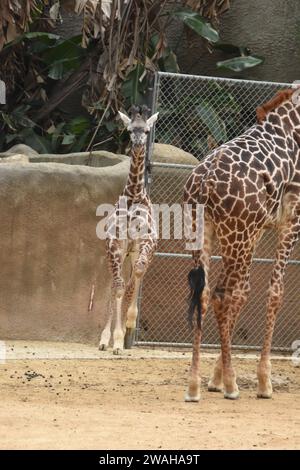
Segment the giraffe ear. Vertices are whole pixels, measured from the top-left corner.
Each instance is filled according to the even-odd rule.
[[[300,104],[300,87],[298,82],[297,85],[298,85],[297,87],[293,93],[291,99],[293,104],[297,106],[298,105]]]
[[[118,113],[120,117],[126,128],[127,128],[130,123],[131,123],[131,119],[125,114],[119,111],[118,112]]]
[[[159,112],[158,114],[158,112],[156,113],[150,117],[147,121],[147,125],[148,125],[150,129],[156,121],[158,117]]]

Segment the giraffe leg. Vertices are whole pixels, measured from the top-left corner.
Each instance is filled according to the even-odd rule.
[[[114,239],[107,239],[107,255],[108,263],[112,276],[111,298],[108,319],[105,327],[102,333],[99,345],[99,349],[103,350],[107,349],[110,340],[112,319],[115,313],[116,319],[113,335],[113,349],[115,354],[117,354],[123,349],[124,335],[122,324],[122,301],[125,289],[125,284],[122,275],[122,270],[124,258],[126,253],[121,241]]]
[[[113,354],[119,355],[124,348],[124,336],[125,332],[123,327],[122,316],[122,306],[123,298],[125,291],[124,280],[122,284],[116,288],[116,318],[115,325],[113,333]]]
[[[135,337],[136,325],[136,321],[138,313],[138,295],[142,279],[134,274],[134,282],[133,286],[132,299],[127,312],[126,327],[125,339],[124,340],[126,350],[131,348]]]
[[[214,230],[212,225],[206,222],[204,229],[204,241],[202,249],[193,253],[195,268],[202,266],[205,274],[205,285],[201,297],[201,306],[202,318],[204,319],[208,308],[210,293],[208,283],[208,277],[210,258],[212,248],[214,239]],[[192,354],[192,360],[189,377],[188,389],[185,398],[185,402],[198,402],[200,399],[200,387],[201,383],[200,370],[200,354],[201,338],[202,334],[201,325],[196,324],[195,327]]]
[[[200,372],[200,357],[201,335],[201,328],[197,327],[195,329],[193,345],[192,356],[192,361],[188,386],[188,390],[185,396],[185,402],[198,402],[200,399],[200,387],[201,383]]]
[[[219,328],[221,344],[222,372],[224,387],[224,396],[227,398],[236,399],[239,395],[238,387],[237,386],[235,373],[231,361],[231,348],[230,325],[230,293],[225,291],[225,288],[219,285],[215,291],[212,298],[215,312]],[[219,368],[219,374],[218,378],[220,379],[221,375]],[[215,385],[220,387],[220,382]]]
[[[245,283],[244,289],[239,292],[239,298],[236,306],[232,308],[230,323],[229,327],[231,340],[232,340],[234,329],[240,315],[242,309],[247,300],[248,295],[250,291],[249,276]],[[213,392],[223,392],[223,373],[222,358],[222,354],[220,354],[217,359],[214,368],[213,373],[209,381],[208,386],[208,391]]]
[[[138,315],[138,296],[141,283],[143,278],[152,259],[154,251],[156,246],[156,242],[152,240],[147,240],[142,242],[141,242],[138,253],[133,253],[131,257],[132,265],[132,270],[131,285],[127,295],[126,301],[128,308],[126,308],[126,321],[125,348],[130,349],[133,343],[135,335],[137,315]]]
[[[113,303],[115,299],[111,296],[109,303],[109,312],[107,321],[105,326],[101,334],[101,336],[99,344],[99,350],[103,350],[103,351],[107,350],[110,341],[111,335],[111,327],[113,315]]]
[[[126,322],[126,318],[128,309],[133,297],[135,289],[135,278],[132,271],[130,279],[126,287],[126,288],[124,296],[124,308],[123,310],[125,322]],[[130,349],[133,343],[134,337],[134,331],[132,334],[130,338],[129,339],[127,334],[126,336],[126,332],[125,330],[124,343],[124,348],[126,349]]]
[[[122,301],[125,290],[124,285],[124,281],[121,277],[117,279],[114,279],[113,284],[111,291],[111,296],[109,312],[109,316],[107,322],[103,331],[102,332],[99,344],[99,350],[107,350],[111,336],[111,327],[114,314],[116,319],[115,324],[113,335],[113,350],[114,354],[118,354],[123,349],[124,337],[124,330],[122,324]]]
[[[294,219],[285,224],[279,233],[278,246],[277,244],[276,258],[271,277],[267,303],[266,330],[260,359],[257,370],[258,382],[258,387],[257,394],[258,398],[272,398],[271,365],[270,356],[272,340],[277,313],[281,307],[284,289],[284,285],[283,281],[286,265],[292,250],[298,238],[300,229],[300,217],[295,217]]]
[[[208,391],[211,392],[222,392],[223,390],[223,371],[222,358],[222,354],[220,353],[215,363],[213,373],[208,383]],[[221,278],[223,277],[221,273]]]
[[[124,309],[125,313],[126,325],[126,331],[124,341],[124,345],[125,349],[131,349],[134,341],[136,326],[136,320],[138,312],[138,296],[141,280],[141,279],[136,276],[134,268],[136,261],[138,258],[138,252],[132,252],[130,255],[131,259],[132,271],[130,281],[127,287],[125,294],[125,307]]]
[[[208,391],[211,392],[222,392],[223,390],[223,382],[222,361],[222,354],[219,354],[219,355],[215,363],[213,373],[208,383]]]
[[[250,289],[249,282],[249,272],[252,259],[253,247],[249,245],[247,251],[243,244],[243,250],[239,247],[237,247],[233,257],[223,257],[223,262],[224,266],[217,286],[212,297],[214,309],[219,328],[221,343],[221,359],[218,360],[216,370],[210,383],[210,388],[221,389],[221,381],[223,377],[224,389],[224,398],[235,399],[239,397],[239,391],[236,382],[236,376],[232,365],[231,356],[231,341],[233,330],[242,309],[246,301]],[[222,364],[222,373],[221,370],[221,362]],[[242,251],[243,255],[239,255]]]
[[[230,318],[229,323],[229,332],[231,340],[232,340],[235,327],[241,312],[247,300],[250,289],[249,276],[250,278],[250,267],[254,248],[263,235],[266,230],[262,229],[257,231],[252,238],[252,242],[245,253],[243,261],[237,261],[237,265],[236,269],[240,272],[241,276],[239,288],[235,290],[235,296],[231,298],[232,305],[229,314]],[[223,392],[223,371],[222,352],[217,358],[212,376],[208,384],[208,391],[215,392]],[[221,280],[226,278],[223,267],[220,277]],[[239,268],[243,265],[243,269]]]

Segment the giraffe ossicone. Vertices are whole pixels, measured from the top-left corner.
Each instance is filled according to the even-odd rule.
[[[190,316],[197,307],[199,316],[204,319],[210,300],[208,278],[210,259],[216,240],[218,241],[222,262],[222,269],[211,299],[219,328],[221,344],[221,354],[217,361],[208,387],[209,391],[224,391],[224,398],[236,399],[239,395],[235,374],[231,360],[231,341],[236,323],[250,291],[249,276],[254,250],[265,230],[271,227],[277,229],[278,239],[275,259],[268,292],[266,322],[266,328],[261,355],[257,370],[258,378],[257,397],[269,399],[272,395],[270,352],[276,316],[281,306],[284,288],[283,279],[287,262],[300,234],[300,113],[299,88],[279,91],[270,101],[257,108],[257,123],[241,135],[213,150],[199,163],[187,180],[184,191],[184,203],[195,205],[200,203],[204,205],[204,236],[203,247],[199,250],[193,250],[194,267],[189,276],[191,292]],[[202,327],[199,321],[195,323],[192,360],[186,401],[198,401],[200,397],[200,351]]]

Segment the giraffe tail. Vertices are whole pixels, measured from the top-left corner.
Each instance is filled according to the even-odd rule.
[[[192,330],[193,324],[193,320],[195,309],[197,309],[197,324],[198,328],[201,328],[201,321],[202,317],[201,306],[201,297],[203,290],[205,286],[205,273],[203,268],[204,267],[200,266],[191,270],[188,275],[188,282],[191,290],[189,299],[188,320]]]

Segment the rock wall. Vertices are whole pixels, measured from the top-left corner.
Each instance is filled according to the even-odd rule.
[[[100,330],[105,319],[110,280],[106,262],[104,242],[96,237],[96,226],[100,219],[96,214],[96,207],[102,203],[115,203],[125,183],[129,168],[129,157],[110,154],[106,152],[95,152],[92,161],[93,167],[85,166],[89,154],[79,154],[64,156],[38,155],[28,152],[30,162],[6,162],[3,158],[0,167],[0,267],[0,339],[61,340],[97,343]],[[95,290],[93,310],[89,312],[88,307],[93,286]]]

